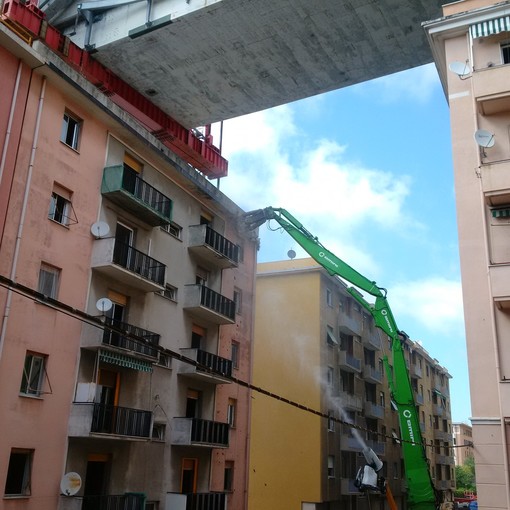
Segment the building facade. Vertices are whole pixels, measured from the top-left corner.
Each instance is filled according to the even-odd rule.
[[[510,404],[510,351],[508,347],[510,296],[509,276],[510,266],[510,244],[508,240],[510,196],[510,143],[508,133],[510,106],[509,2],[467,0],[444,6],[442,18],[424,23],[450,108],[454,173],[466,335],[471,393],[473,448],[476,467],[477,489],[479,507],[485,509],[510,508],[510,486],[508,453]]]
[[[252,317],[257,240],[237,229],[241,210],[187,162],[176,154],[45,45],[31,40],[20,24],[5,20],[0,26],[1,97],[0,102],[0,139],[2,146],[0,182],[0,257],[2,326],[0,341],[0,483],[3,490],[0,509],[68,510],[105,508],[158,509],[205,509],[246,508],[248,438],[250,399],[248,387],[232,383],[233,377],[251,381]]]
[[[473,446],[472,427],[465,423],[459,422],[457,423],[453,423],[453,432],[455,449],[454,450],[455,465],[460,466],[464,464],[467,458],[473,458]]]
[[[366,463],[361,451],[364,446],[370,446],[383,462],[383,473],[400,508],[406,508],[405,473],[401,456],[398,416],[391,404],[391,397],[382,359],[391,353],[388,338],[375,327],[372,317],[353,299],[340,279],[331,276],[310,258],[258,264],[257,279],[253,383],[278,397],[254,393],[252,405],[250,469],[250,510],[259,510],[276,506],[282,509],[363,509],[385,504],[381,495],[361,495],[354,483],[358,469]],[[448,372],[417,343],[409,341],[405,344],[405,353],[420,415],[420,424],[433,479],[442,499],[451,501],[454,480]],[[305,408],[290,404],[281,399],[286,399]]]

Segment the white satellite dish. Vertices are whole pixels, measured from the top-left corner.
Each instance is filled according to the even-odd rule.
[[[92,235],[97,239],[103,238],[107,236],[108,235],[110,230],[109,226],[106,222],[100,221],[93,223],[90,230],[91,230]]]
[[[480,147],[484,148],[488,148],[493,147],[495,143],[495,139],[494,134],[486,130],[480,129],[474,133],[474,137],[476,142]]]
[[[465,62],[453,61],[455,62],[450,63],[449,66],[449,70],[458,75],[461,79],[468,75],[471,71],[467,61]]]
[[[80,490],[82,483],[81,477],[78,473],[74,472],[68,472],[63,476],[61,480],[60,487],[62,494],[68,496],[72,496],[76,494]]]
[[[111,300],[107,298],[100,298],[96,303],[96,307],[99,311],[103,313],[103,314],[108,311],[112,308],[113,304]]]
[[[292,249],[290,249],[287,253],[288,256],[291,260],[295,258],[296,256],[296,252]]]

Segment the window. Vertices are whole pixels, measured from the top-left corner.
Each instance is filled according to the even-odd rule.
[[[166,284],[164,290],[160,292],[160,296],[161,295],[166,298],[173,301],[177,301],[177,288],[169,284]]]
[[[234,465],[235,464],[231,461],[226,461],[225,463],[224,476],[224,491],[229,492],[233,490]]]
[[[334,432],[335,430],[334,412],[330,410],[329,412],[328,410],[328,431]]]
[[[333,327],[327,325],[326,340],[328,345],[337,346],[338,344],[338,342],[336,338],[335,337]]]
[[[196,279],[195,283],[198,284],[203,285],[205,286],[207,282],[208,278],[208,271],[202,268],[198,267],[196,273]]]
[[[506,42],[508,43],[501,44],[502,63],[505,64],[509,64],[510,62],[510,43]]]
[[[165,225],[160,228],[163,230],[174,237],[178,239],[182,239],[182,227],[173,222],[170,223]]]
[[[332,367],[327,367],[327,384],[332,387],[334,382],[334,368]]]
[[[333,300],[332,293],[330,289],[326,289],[326,302],[328,306],[332,307],[333,305]]]
[[[33,450],[12,449],[10,455],[4,494],[7,496],[26,496],[30,495],[30,485],[31,467],[33,454]]]
[[[399,463],[395,462],[393,464],[393,477],[394,479],[398,479],[398,464]]]
[[[242,291],[238,288],[234,287],[233,296],[233,300],[235,304],[235,311],[238,315],[239,314],[241,313],[242,299]]]
[[[166,368],[171,368],[171,357],[161,352],[159,352],[158,361],[158,366],[160,366]]]
[[[78,150],[80,133],[82,121],[68,113],[64,113],[64,114],[61,132],[61,141],[73,149]]]
[[[38,291],[43,294],[47,297],[55,299],[57,298],[60,276],[60,269],[54,267],[43,263],[41,265],[39,274]]]
[[[41,395],[45,369],[46,356],[39,354],[27,352],[23,369],[22,380],[20,389],[20,393],[26,395]]]
[[[379,404],[381,407],[385,407],[385,393],[382,391],[380,391],[379,398]]]
[[[165,438],[166,425],[163,423],[154,423],[153,425],[152,434],[152,440],[163,441]]]
[[[329,455],[327,461],[328,462],[327,469],[328,478],[334,478],[335,476],[335,458],[333,455]]]
[[[50,205],[48,214],[48,218],[61,224],[67,226],[71,223],[77,223],[77,220],[73,210],[71,202],[72,192],[54,183],[52,194],[50,200]]]
[[[227,422],[230,426],[234,428],[235,427],[236,409],[236,401],[235,399],[231,399],[229,398],[227,410]]]
[[[233,368],[238,369],[239,367],[239,343],[235,341],[232,341],[231,348],[231,359]]]

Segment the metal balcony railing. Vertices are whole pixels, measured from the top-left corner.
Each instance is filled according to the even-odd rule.
[[[226,493],[193,493],[188,495],[187,493],[186,510],[224,510],[226,507]]]
[[[165,272],[166,266],[162,263],[137,250],[131,246],[122,242],[115,240],[113,255],[113,263],[117,264],[137,274],[162,286],[165,284]]]
[[[98,495],[84,496],[82,503],[82,510],[144,510],[145,508],[146,495],[141,493],[127,493],[122,495]]]
[[[205,243],[212,247],[215,250],[233,261],[237,263],[239,258],[239,247],[235,244],[224,237],[209,226],[206,226],[205,239]]]
[[[126,436],[141,437],[150,438],[150,433],[152,413],[148,411],[109,405],[99,403],[95,403],[92,418],[91,432],[98,433],[112,434]]]
[[[157,346],[159,345],[160,335],[143,329],[133,325],[117,320],[113,318],[105,317],[105,324],[113,327],[124,332],[129,335],[133,335],[141,338],[145,341],[138,341],[122,334],[116,331],[105,329],[103,336],[103,344],[126,349],[155,358],[159,357]]]
[[[232,320],[235,320],[235,302],[224,296],[201,284],[200,304],[218,313],[227,317]]]
[[[200,349],[197,349],[196,361],[200,364],[212,370],[214,373],[225,376],[232,376],[232,361],[228,359],[224,358]]]
[[[229,425],[230,424],[195,418],[192,419],[191,436],[191,443],[197,443],[227,445],[229,444]]]
[[[172,203],[171,199],[143,180],[137,172],[123,165],[117,165],[104,168],[102,187],[101,192],[111,200],[134,213],[152,226],[168,224],[171,220],[172,208]]]

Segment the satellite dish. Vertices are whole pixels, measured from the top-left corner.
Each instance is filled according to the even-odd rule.
[[[80,490],[82,483],[81,477],[78,473],[74,472],[68,472],[63,476],[61,480],[60,487],[62,494],[68,496],[72,496],[76,494]]]
[[[288,256],[291,260],[295,258],[296,256],[296,252],[292,249],[290,249],[287,253]]]
[[[475,132],[474,135],[475,140],[478,145],[483,148],[488,148],[493,147],[495,143],[495,139],[494,134],[486,130],[480,129]]]
[[[471,71],[467,61],[465,62],[453,61],[455,62],[450,63],[449,66],[450,71],[451,71],[456,74],[461,78],[462,78],[468,75]]]
[[[99,311],[103,313],[103,314],[108,311],[112,308],[113,304],[111,300],[107,298],[100,298],[96,303],[96,307]]]
[[[90,230],[93,236],[97,239],[103,238],[107,236],[108,235],[110,230],[109,226],[106,222],[100,221],[93,223]]]

